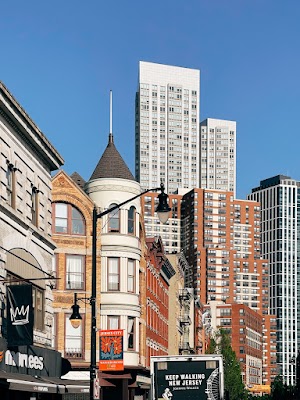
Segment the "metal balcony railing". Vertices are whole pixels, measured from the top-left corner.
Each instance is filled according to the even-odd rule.
[[[79,359],[83,359],[83,350],[81,349],[73,349],[67,348],[69,349],[65,349],[65,356],[66,358]]]
[[[190,315],[184,314],[179,317],[179,321],[181,325],[191,325],[191,318],[188,316]]]

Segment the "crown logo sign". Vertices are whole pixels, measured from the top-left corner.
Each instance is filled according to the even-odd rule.
[[[24,304],[23,306],[22,304],[21,308],[17,307],[15,309],[11,308],[10,311],[12,325],[25,325],[29,323],[29,305],[25,308]]]

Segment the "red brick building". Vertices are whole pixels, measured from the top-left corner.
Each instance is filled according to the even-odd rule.
[[[153,356],[168,355],[168,329],[169,307],[169,280],[175,273],[175,272],[170,262],[164,253],[164,248],[160,236],[158,239],[152,238],[146,238],[146,244],[148,248],[146,258],[147,262],[146,271],[146,295],[147,299],[146,314],[146,366],[150,367],[150,357]]]
[[[209,304],[213,302],[230,304],[234,307],[243,304],[248,308],[264,330],[262,347],[268,350],[270,345],[267,341],[270,337],[270,324],[266,322],[270,317],[268,313],[268,260],[261,258],[260,247],[260,204],[256,202],[235,199],[232,192],[203,189],[194,189],[183,196],[181,204],[182,247],[187,260],[191,268],[189,282],[193,282],[194,289],[202,304]],[[261,363],[264,369],[263,373],[267,383],[277,375],[270,374],[271,366],[274,361],[274,352],[261,351]],[[243,367],[244,363],[244,356],[239,353],[239,348],[244,346],[237,346],[234,336],[232,338],[235,349]],[[250,382],[251,375],[249,369],[245,369],[245,382]],[[232,316],[227,320],[232,324]]]

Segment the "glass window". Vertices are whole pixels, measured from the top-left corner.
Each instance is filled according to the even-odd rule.
[[[120,230],[120,220],[119,209],[117,208],[109,213],[108,218],[108,223],[109,231],[112,232],[119,232]],[[108,207],[111,208],[118,205],[116,204],[112,204]]]
[[[135,331],[135,318],[130,316],[128,318],[128,324],[127,328],[128,336],[128,350],[134,350],[135,346],[134,347],[135,337],[134,333]]]
[[[135,260],[131,259],[128,259],[128,283],[127,288],[128,292],[134,292],[135,290]]]
[[[120,328],[120,320],[119,316],[110,316],[106,317],[108,318],[107,328],[110,330],[116,330]]]
[[[31,210],[32,217],[31,219],[32,223],[36,226],[38,225],[38,191],[36,187],[34,187],[32,188],[31,199],[32,203]]]
[[[71,230],[72,234],[84,234],[85,232],[83,216],[81,214],[77,209],[71,206],[72,212],[72,218],[71,222],[72,226]]]
[[[37,287],[34,286],[32,287],[33,291],[33,297],[34,317],[34,327],[39,330],[43,330],[44,328],[44,290],[41,289]]]
[[[128,233],[131,234],[135,234],[135,207],[131,206],[128,212]]]
[[[119,291],[120,289],[120,282],[119,259],[117,258],[108,258],[108,275],[107,273],[108,281],[108,291]]]
[[[85,257],[80,255],[66,255],[66,289],[84,289],[84,279],[85,261]]]
[[[6,183],[7,197],[7,201],[10,206],[14,208],[15,208],[15,170],[12,164],[9,163],[7,167],[6,174]]]
[[[85,235],[85,221],[81,213],[74,207],[70,204],[64,203],[53,203],[54,225],[54,233],[74,235]]]
[[[55,206],[55,233],[67,233],[67,204],[60,203],[56,203]]]
[[[63,355],[67,358],[83,358],[83,322],[80,324],[78,328],[73,328],[69,319],[70,315],[67,315],[65,319],[65,355]]]

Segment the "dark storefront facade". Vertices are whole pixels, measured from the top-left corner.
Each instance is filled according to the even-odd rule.
[[[74,382],[61,379],[61,375],[67,373],[70,369],[70,363],[66,360],[62,358],[60,352],[46,348],[32,345],[24,346],[7,347],[7,341],[0,337],[0,400],[34,400],[34,399],[47,400],[71,399],[70,394],[82,394],[82,398],[89,393],[89,382],[78,381]]]

